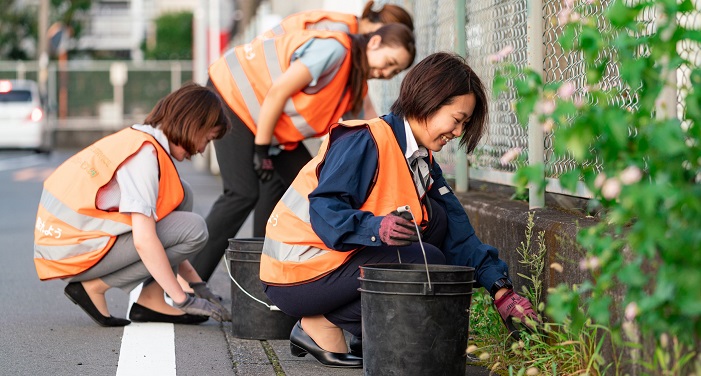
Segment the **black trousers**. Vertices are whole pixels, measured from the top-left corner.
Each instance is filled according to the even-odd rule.
[[[361,286],[358,278],[360,274],[359,266],[367,264],[382,263],[399,263],[399,256],[402,263],[423,264],[424,260],[422,251],[419,243],[414,243],[404,247],[388,246],[366,247],[356,253],[348,262],[324,277],[312,282],[291,286],[278,286],[264,285],[264,290],[272,302],[285,313],[294,317],[314,316],[323,314],[330,322],[358,337],[362,336],[360,293],[357,289]],[[445,264],[445,257],[440,249],[446,233],[447,225],[446,213],[436,201],[432,202],[433,214],[428,227],[424,232],[422,237],[428,264]]]
[[[210,278],[228,247],[228,239],[234,238],[252,210],[256,208],[259,221],[265,223],[272,210],[303,166],[311,159],[311,155],[301,143],[295,150],[283,150],[276,156],[272,158],[275,171],[274,182],[270,182],[270,187],[261,191],[261,184],[253,168],[254,134],[229,107],[225,106],[224,112],[231,123],[232,127],[222,139],[213,141],[223,184],[223,192],[214,203],[206,219],[209,238],[204,248],[190,260],[202,279],[206,281]],[[256,206],[260,199],[261,204]],[[254,234],[260,236],[264,234]]]

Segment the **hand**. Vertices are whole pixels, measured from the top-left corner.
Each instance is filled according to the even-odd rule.
[[[495,305],[502,319],[509,330],[511,336],[517,339],[518,337],[518,332],[514,324],[512,319],[515,318],[520,322],[530,329],[535,329],[535,324],[540,322],[529,300],[517,294],[511,289],[510,289],[499,298],[494,301]]]
[[[174,306],[179,309],[180,309],[186,313],[196,315],[209,316],[217,321],[231,321],[231,315],[227,310],[220,306],[218,306],[205,299],[187,295],[186,300],[181,303],[174,302]]]
[[[257,145],[257,143],[254,147],[253,165],[256,172],[260,180],[264,182],[271,179],[273,175],[274,169],[272,160],[269,155],[269,151],[270,145]]]
[[[205,299],[218,306],[228,314],[228,310],[222,305],[223,299],[222,297],[211,292],[211,291],[207,286],[206,282],[192,282],[188,285],[194,290],[195,296],[201,298]]]
[[[204,298],[213,303],[220,303],[224,300],[222,297],[214,294],[207,286],[206,282],[190,282],[189,285],[193,290],[196,296],[200,298]]]
[[[406,212],[400,213],[394,211],[381,220],[379,232],[380,240],[384,243],[391,246],[404,246],[409,245],[413,242],[418,241],[418,237],[414,223],[410,220],[411,214]]]

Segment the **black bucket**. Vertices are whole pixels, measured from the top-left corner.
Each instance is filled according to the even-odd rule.
[[[260,263],[263,243],[263,238],[235,239],[231,238],[226,253],[226,258],[232,280],[231,285],[232,311],[232,335],[236,338],[265,340],[288,339],[291,331],[298,319],[287,315],[280,311],[269,309],[273,305],[264,293],[259,276]]]
[[[387,375],[416,376],[464,376],[466,367],[466,352],[469,328],[469,311],[474,280],[474,268],[461,266],[412,264],[370,264],[361,266],[360,279],[364,375],[372,376]]]

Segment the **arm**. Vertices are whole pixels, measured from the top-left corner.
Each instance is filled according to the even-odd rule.
[[[508,277],[508,267],[504,261],[499,259],[498,250],[492,246],[481,242],[475,232],[463,207],[445,180],[438,164],[434,161],[431,174],[434,181],[432,186],[428,193],[430,198],[434,199],[445,209],[448,220],[448,228],[443,246],[448,264],[474,267],[478,286],[482,286],[489,290],[497,280]]]
[[[369,94],[365,96],[364,101],[363,107],[364,119],[372,119],[378,117],[378,115],[376,111],[370,98]]]
[[[138,213],[132,213],[132,229],[134,245],[138,254],[148,271],[156,281],[173,300],[175,303],[181,303],[185,301],[187,297],[177,281],[169,262],[162,244],[156,233],[156,222],[154,218]]]
[[[382,244],[378,232],[382,216],[375,216],[369,212],[358,210],[366,200],[377,166],[377,156],[376,147],[369,132],[364,128],[346,130],[338,128],[330,136],[337,137],[339,132],[346,132],[332,143],[320,172],[318,187],[309,195],[310,207],[310,220],[313,228],[323,242],[332,249],[341,251],[355,249],[360,245],[377,246]]]
[[[257,124],[257,130],[254,143],[258,145],[270,145],[275,127],[279,118],[283,111],[285,104],[290,97],[303,89],[312,82],[312,75],[305,65],[300,61],[295,61],[290,66],[272,85],[265,97],[261,106],[261,112]]]

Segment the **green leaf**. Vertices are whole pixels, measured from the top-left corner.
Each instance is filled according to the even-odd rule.
[[[575,192],[578,184],[580,180],[580,170],[577,168],[575,168],[559,176],[559,180],[563,188],[571,192]]]
[[[612,26],[620,28],[632,23],[637,22],[637,18],[639,11],[633,8],[627,6],[623,0],[617,0],[611,5],[610,5],[605,13],[607,19],[611,22]]]

